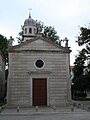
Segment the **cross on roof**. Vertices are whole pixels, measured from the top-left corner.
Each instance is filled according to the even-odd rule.
[[[29,8],[29,18],[31,18],[31,10],[33,9]]]

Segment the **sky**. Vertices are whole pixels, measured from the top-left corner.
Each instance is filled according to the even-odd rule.
[[[18,37],[18,33],[20,32],[21,25],[23,25],[26,18],[27,20],[29,13],[29,8],[32,8],[31,15],[31,17],[35,20],[42,21],[45,25],[54,27],[57,32],[58,36],[59,34],[60,39],[64,39],[66,36],[69,40],[69,46],[72,51],[70,55],[70,64],[73,65],[75,58],[75,57],[78,53],[78,50],[82,49],[76,44],[78,43],[74,42],[77,40],[77,36],[79,35],[80,31],[80,27],[90,27],[89,25],[90,21],[90,0],[1,0],[0,3],[0,34],[4,35],[8,40],[11,35],[15,40],[14,44],[18,43],[15,41],[17,41],[16,37]]]

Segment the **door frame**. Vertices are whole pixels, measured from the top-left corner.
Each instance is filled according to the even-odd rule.
[[[29,73],[30,77],[30,106],[33,106],[33,93],[32,95],[33,91],[32,92],[33,88],[32,83],[33,79],[37,78],[36,79],[42,78],[46,78],[47,80],[47,106],[50,106],[50,102],[49,91],[49,84],[50,72],[46,73],[35,73],[31,72]]]
[[[44,90],[45,95],[44,98],[45,96],[45,101],[46,101],[44,105],[39,105],[42,106],[47,106],[47,78],[33,78],[32,81],[32,105],[35,106],[34,104],[35,94],[33,93],[35,93],[33,88],[35,84],[33,83],[39,80],[41,81],[45,81],[45,85],[44,83],[45,89],[44,88],[45,92]]]

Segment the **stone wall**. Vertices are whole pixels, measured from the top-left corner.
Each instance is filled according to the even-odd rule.
[[[8,98],[8,104],[15,105],[32,106],[32,88],[31,90],[32,82],[32,78],[38,76],[38,78],[43,77],[47,78],[48,82],[47,89],[47,100],[48,106],[55,105],[60,106],[64,106],[69,102],[70,102],[71,97],[70,96],[70,89],[69,64],[69,58],[68,53],[62,53],[54,51],[53,52],[41,51],[41,52],[37,50],[38,51],[27,51],[15,52],[9,53],[9,59],[10,59],[9,64],[9,68],[8,87],[8,95],[7,100]],[[40,70],[37,69],[34,64],[37,59],[41,59],[44,60],[45,64],[44,68]]]

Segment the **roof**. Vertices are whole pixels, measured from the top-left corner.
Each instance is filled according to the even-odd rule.
[[[64,47],[57,44],[56,44],[50,40],[49,40],[46,38],[39,36],[32,39],[29,39],[26,41],[20,44],[15,46],[12,46],[9,48],[9,52],[21,47],[28,44],[29,43],[33,42],[39,39],[40,39],[47,42],[47,43],[52,44],[52,45],[57,47],[58,48],[63,50],[64,52],[68,53],[72,52],[71,51],[69,47]]]
[[[36,21],[35,20],[31,18],[31,16],[29,16],[29,18],[24,21],[24,26],[36,26]]]

